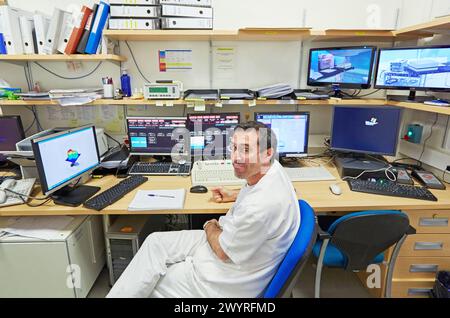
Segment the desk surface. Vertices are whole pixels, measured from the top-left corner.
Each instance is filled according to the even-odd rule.
[[[69,207],[54,205],[51,201],[40,207],[34,208],[22,205],[0,208],[0,216],[54,215],[125,214],[191,214],[214,213],[226,213],[233,203],[216,203],[211,200],[211,193],[199,194],[188,193],[191,186],[190,177],[168,176],[150,176],[148,181],[137,189],[129,193],[114,204],[109,206],[100,212],[79,207]],[[438,202],[368,194],[351,191],[345,181],[339,183],[343,193],[338,196],[332,194],[329,189],[329,184],[341,181],[335,168],[329,167],[330,171],[337,177],[339,181],[293,182],[299,198],[306,200],[313,207],[316,212],[338,212],[381,209],[421,210],[428,209],[450,210],[450,189],[444,190],[430,190],[438,198]],[[185,204],[183,210],[132,212],[126,210],[138,189],[175,189],[184,187],[187,191]],[[120,181],[111,175],[100,179],[92,180],[87,184],[99,186],[105,190]],[[39,195],[39,189],[35,189],[34,194]],[[34,205],[40,201],[34,201]]]

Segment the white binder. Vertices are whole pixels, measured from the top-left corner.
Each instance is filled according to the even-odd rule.
[[[166,17],[183,17],[206,18],[213,18],[213,8],[198,7],[190,6],[168,5],[161,5],[162,12],[161,16]]]
[[[160,6],[141,6],[119,5],[110,5],[110,16],[113,18],[117,17],[121,18],[123,17],[144,18],[154,18],[160,16]]]
[[[160,28],[160,20],[153,18],[146,19],[146,18],[139,19],[129,18],[113,18],[109,20],[109,29],[122,30],[154,30]]]
[[[159,4],[158,0],[111,0],[109,1],[110,5],[116,5],[114,4],[123,5],[157,5]]]
[[[210,0],[159,0],[160,4],[163,5],[177,5],[192,6],[211,7],[212,5],[212,1]]]
[[[187,18],[174,18],[168,17],[170,18],[161,18],[161,25],[162,29],[213,29],[213,19]]]
[[[8,6],[4,5],[5,6],[0,6],[0,22],[2,22],[3,34],[7,52],[9,55],[20,54],[24,54],[22,40],[20,29],[19,16],[19,11]]]
[[[47,54],[54,54],[57,52],[57,48],[59,41],[60,35],[62,31],[62,24],[64,21],[64,16],[71,13],[62,10],[56,7],[53,12],[53,13],[47,33],[46,38],[46,42],[44,48],[44,52]]]
[[[35,50],[33,38],[33,33],[34,25],[33,18],[31,17],[24,16],[20,16],[19,19],[21,35],[22,35],[22,42],[24,53],[25,54],[36,54]]]
[[[72,13],[66,12],[64,14],[63,20],[61,24],[61,33],[59,37],[57,49],[57,51],[63,54],[65,53],[65,50],[68,43],[74,27],[75,25],[75,19],[77,19],[77,16],[74,16]],[[82,14],[81,11],[77,14],[80,15]]]
[[[45,54],[44,49],[46,39],[46,35],[49,27],[50,21],[50,17],[46,16],[42,14],[38,13],[33,16],[34,23],[36,36],[36,43],[38,54]]]

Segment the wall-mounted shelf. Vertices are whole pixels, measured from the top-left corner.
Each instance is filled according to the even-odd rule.
[[[123,56],[115,55],[111,54],[105,55],[101,54],[95,55],[81,54],[67,55],[63,54],[45,55],[31,54],[33,55],[0,55],[0,61],[18,62],[37,61],[41,62],[46,61],[50,62],[65,61],[104,61],[123,62],[127,60],[127,58]]]
[[[424,23],[411,26],[394,31],[395,36],[404,36],[425,37],[429,37],[438,34],[450,35],[450,16],[446,16],[448,17],[438,18],[432,21]]]
[[[316,106],[350,105],[395,106],[407,109],[441,114],[450,115],[450,108],[446,107],[434,106],[417,103],[403,102],[387,101],[383,99],[354,99],[348,100],[344,99],[340,100],[331,99],[329,100],[263,100],[249,101],[245,100],[241,101],[222,101],[222,106],[225,107],[233,105],[257,106],[272,105],[293,105]],[[135,100],[127,99],[121,100],[103,99],[99,99],[87,105],[99,106],[100,105],[133,106],[143,106],[147,105],[154,106],[164,106],[169,103],[174,106],[183,105],[187,105],[194,102],[183,100],[158,101],[152,100]],[[59,105],[54,101],[43,100],[38,101],[10,100],[0,100],[0,106],[38,106]],[[217,101],[205,101],[205,105],[215,105]]]
[[[358,42],[387,42],[396,40],[394,34],[392,30],[376,30],[354,29],[329,29],[325,30],[311,30],[311,40],[316,42],[321,41],[325,42],[329,41]]]

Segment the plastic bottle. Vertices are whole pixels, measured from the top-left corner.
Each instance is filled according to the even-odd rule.
[[[125,97],[130,97],[132,94],[131,83],[130,76],[128,75],[126,70],[123,70],[121,77],[121,86],[124,98]]]

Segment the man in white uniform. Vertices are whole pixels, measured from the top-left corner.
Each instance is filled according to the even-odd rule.
[[[129,265],[106,297],[255,297],[261,295],[276,272],[277,268],[291,244],[300,226],[300,215],[297,197],[294,188],[278,161],[273,159],[276,153],[276,138],[271,129],[261,123],[250,122],[236,126],[231,142],[231,157],[236,177],[247,179],[247,184],[239,191],[220,188],[213,189],[213,200],[219,203],[236,201],[228,212],[218,220],[213,219],[205,223],[204,230],[198,230],[171,232],[160,232],[149,235]]]

